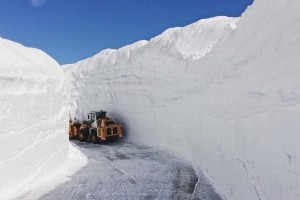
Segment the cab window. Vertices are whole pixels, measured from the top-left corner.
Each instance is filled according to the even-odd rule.
[[[92,113],[88,115],[90,116],[89,117],[91,121],[92,124],[95,120],[95,115],[96,114]]]

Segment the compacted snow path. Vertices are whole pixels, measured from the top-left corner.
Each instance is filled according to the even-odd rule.
[[[197,175],[192,167],[177,157],[166,152],[149,147],[141,146],[125,142],[118,142],[107,144],[97,145],[75,141],[70,141],[77,146],[88,159],[88,164],[71,177],[69,181],[62,184],[55,189],[40,197],[40,200],[51,200],[55,199],[68,200],[97,199],[103,199],[107,200],[114,199],[120,200],[124,199],[133,200],[139,200],[143,199],[147,200],[158,199],[181,199],[222,200],[207,182],[203,176]],[[34,192],[23,197],[20,199],[30,199]]]

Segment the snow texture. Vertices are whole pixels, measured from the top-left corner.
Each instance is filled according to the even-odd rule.
[[[72,179],[77,179],[78,182],[86,182],[86,179],[82,178],[83,179],[78,179],[78,173],[84,170],[84,168],[88,163],[88,159],[86,155],[82,152],[82,148],[70,142],[69,145],[69,155],[63,167],[63,170],[61,170],[52,177],[43,183],[38,185],[38,186],[24,194],[20,194],[15,200],[32,200],[39,199],[44,200],[47,193],[51,193],[53,196],[57,194],[57,197],[51,199],[66,199],[66,196],[62,197],[54,192],[62,187],[71,187],[67,189],[72,189],[76,183],[72,182]],[[95,171],[91,171],[91,177],[93,174],[96,179]],[[75,197],[71,195],[69,198]],[[94,185],[94,182],[89,183]],[[81,200],[79,196],[78,194],[78,199]],[[84,192],[84,189],[81,190]],[[73,198],[74,200],[77,198]],[[71,183],[73,184],[68,184]],[[67,195],[69,194],[64,194]]]
[[[50,178],[61,169],[68,155],[68,139],[67,135],[68,111],[68,100],[69,98],[67,82],[64,73],[56,61],[40,50],[25,47],[19,44],[0,38],[0,84],[1,88],[0,95],[0,175],[0,199],[13,199],[17,196],[31,189]]]
[[[300,72],[299,68],[300,58],[299,54],[300,50],[300,2],[295,0],[256,0],[253,5],[243,14],[236,26],[237,19],[222,17],[199,21],[187,27],[171,29],[149,41],[141,41],[117,50],[105,50],[91,58],[79,62],[73,65],[64,66],[72,84],[71,92],[73,115],[83,118],[88,110],[108,109],[110,115],[125,126],[128,140],[156,146],[164,147],[179,154],[201,169],[225,198],[235,200],[297,200],[300,196],[300,131]]]
[[[85,199],[90,200],[94,199],[101,200],[152,200],[159,199],[166,200],[170,199],[175,200],[191,199],[212,200],[222,200],[213,190],[211,186],[206,180],[203,175],[197,176],[192,166],[175,156],[159,149],[121,141],[99,145],[75,141],[71,142],[74,148],[78,148],[87,159],[88,163],[79,171],[76,174],[69,176],[69,180],[60,185],[54,189],[48,191],[37,199],[35,194],[39,194],[41,189],[38,188],[19,198],[16,200],[26,200],[30,199],[51,200],[61,199],[68,200],[81,200]],[[77,156],[76,161],[82,163],[81,159]],[[86,158],[82,157],[83,161]]]

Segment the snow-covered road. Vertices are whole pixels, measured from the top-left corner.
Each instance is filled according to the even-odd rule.
[[[113,199],[120,200],[124,199],[133,200],[139,200],[143,199],[147,200],[158,199],[181,199],[221,200],[221,199],[213,190],[202,175],[197,175],[192,167],[177,157],[161,150],[149,147],[141,146],[125,142],[118,142],[101,145],[97,145],[75,141],[70,141],[77,146],[88,159],[88,164],[75,174],[66,182],[39,198],[41,200],[51,200],[55,199],[66,200],[100,199],[107,200]],[[34,195],[34,191],[19,199],[31,199]]]

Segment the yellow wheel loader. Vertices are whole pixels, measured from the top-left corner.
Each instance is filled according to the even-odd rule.
[[[74,125],[71,124],[69,130],[69,134],[74,132],[79,141],[90,141],[93,143],[99,143],[100,141],[113,140],[117,139],[122,137],[122,129],[121,125],[115,123],[111,118],[107,118],[106,115],[107,112],[100,110],[102,111],[95,111],[88,113],[88,119],[87,121],[83,121],[77,129],[78,125],[78,124],[74,123]]]

